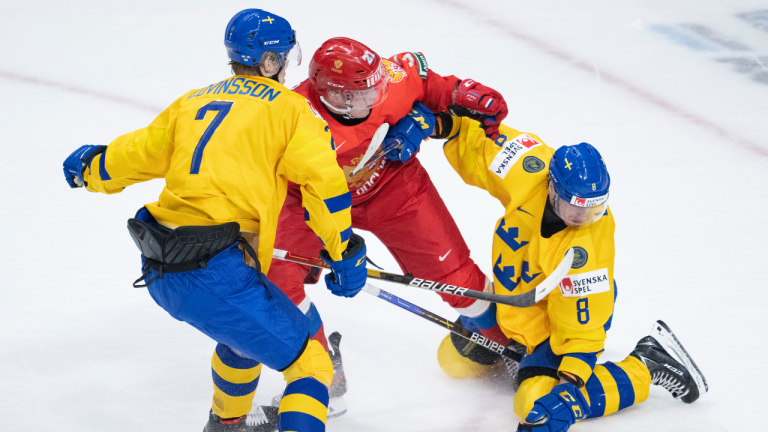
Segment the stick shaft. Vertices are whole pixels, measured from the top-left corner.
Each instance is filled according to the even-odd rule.
[[[467,288],[409,276],[389,273],[373,269],[367,269],[368,278],[377,279],[417,288],[463,297],[503,304],[518,307],[528,307],[536,303],[536,289],[525,293],[516,295],[501,295],[471,290]],[[296,255],[286,251],[273,249],[273,258],[310,266],[329,269],[331,267],[319,258],[313,258]]]
[[[437,315],[414,304],[400,298],[386,291],[380,289],[367,283],[363,291],[408,311],[446,329],[487,349],[519,362],[522,358],[521,354],[497,343],[489,340],[480,334],[471,331],[463,327],[459,321],[453,323]]]

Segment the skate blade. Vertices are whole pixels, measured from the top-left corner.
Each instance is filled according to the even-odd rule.
[[[659,320],[653,326],[651,332],[651,336],[658,342],[672,355],[679,361],[684,364],[693,378],[698,388],[700,396],[708,391],[708,385],[704,376],[691,357],[669,327],[663,321]]]
[[[335,398],[330,398],[328,407],[327,418],[330,419],[339,417],[343,415],[347,412],[347,406],[346,402],[343,397],[337,397]]]

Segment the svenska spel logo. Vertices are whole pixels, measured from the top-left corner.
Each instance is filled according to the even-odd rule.
[[[527,148],[531,148],[532,147],[540,144],[540,143],[533,139],[527,136],[522,136],[518,141],[519,143]]]
[[[567,276],[561,281],[560,285],[561,293],[564,295],[569,294],[573,294],[573,285],[571,279]]]

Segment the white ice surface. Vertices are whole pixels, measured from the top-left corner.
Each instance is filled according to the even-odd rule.
[[[146,126],[165,106],[189,89],[205,86],[229,75],[222,42],[225,23],[239,9],[258,6],[287,17],[298,31],[306,63],[288,72],[291,86],[305,78],[308,59],[323,40],[337,35],[360,39],[383,55],[422,50],[435,72],[473,78],[501,90],[510,106],[509,126],[536,133],[552,147],[587,141],[599,147],[612,173],[611,205],[617,220],[616,276],[620,290],[603,360],[622,360],[657,319],[665,319],[692,354],[710,383],[710,391],[692,406],[673,400],[665,390],[653,387],[648,401],[618,414],[573,426],[573,431],[698,431],[761,430],[767,378],[763,367],[768,311],[763,277],[768,216],[768,86],[720,59],[739,57],[762,59],[768,54],[768,35],[736,15],[768,8],[764,0],[487,1],[450,0],[370,2],[320,1],[247,2],[159,1],[103,2],[5,1],[0,19],[0,192],[2,215],[0,236],[0,431],[199,431],[211,406],[210,356],[215,343],[185,324],[172,319],[144,292],[129,285],[140,273],[137,253],[124,224],[140,205],[156,200],[162,181],[137,185],[114,197],[69,190],[62,178],[61,161],[83,143],[107,143],[120,134]],[[340,300],[318,285],[307,288],[325,320],[326,331],[340,330],[349,386],[349,414],[329,422],[328,431],[513,432],[518,420],[512,410],[513,396],[482,381],[453,381],[437,365],[435,351],[445,331],[371,296]],[[490,275],[493,226],[503,209],[485,193],[462,184],[443,157],[439,142],[427,142],[419,156],[455,217],[480,267]],[[750,49],[738,52],[705,40],[703,52],[679,43],[653,28],[681,29],[681,24],[699,24]],[[379,283],[378,285],[452,320],[456,315],[433,294]],[[283,389],[282,375],[265,369],[255,402],[263,405]],[[391,271],[398,271],[394,261],[373,237],[368,235],[370,256]],[[768,72],[765,62],[750,73]]]

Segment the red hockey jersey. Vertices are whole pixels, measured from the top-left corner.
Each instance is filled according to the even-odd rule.
[[[307,79],[293,90],[306,97],[317,111],[328,124],[335,143],[338,164],[344,171],[353,200],[353,205],[365,201],[375,194],[393,175],[404,164],[380,158],[373,169],[365,168],[352,175],[352,172],[364,155],[376,130],[385,122],[392,126],[411,110],[415,101],[420,101],[429,109],[434,112],[448,109],[447,105],[451,103],[454,86],[459,79],[453,76],[443,77],[428,69],[426,60],[420,52],[405,52],[382,61],[387,72],[389,80],[388,96],[384,102],[372,108],[370,115],[364,122],[354,126],[346,126],[341,124],[328,113]]]

